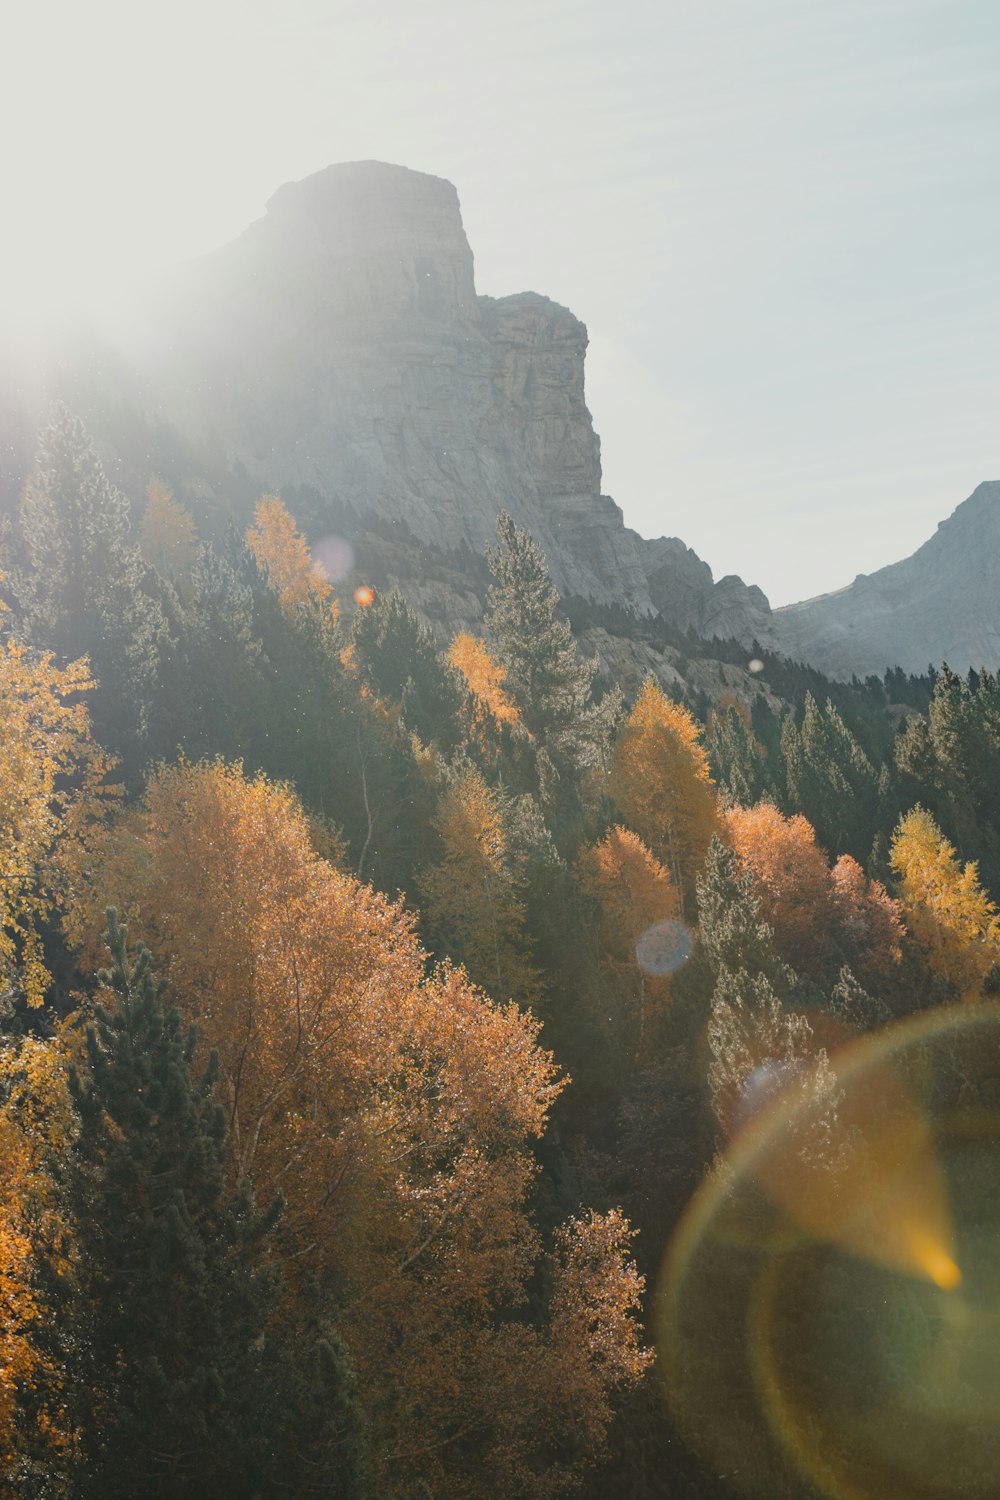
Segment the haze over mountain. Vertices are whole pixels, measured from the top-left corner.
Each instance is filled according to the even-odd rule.
[[[671,626],[777,649],[842,678],[899,665],[916,672],[945,657],[957,669],[1000,662],[1000,610],[995,606],[1000,485],[983,485],[913,558],[856,581],[849,589],[772,612],[762,590],[732,575],[715,582],[709,566],[675,536],[646,540],[625,526],[619,505],[601,492],[600,447],[584,397],[585,326],[571,311],[533,290],[498,299],[478,295],[456,189],[444,179],[379,162],[339,164],[276,191],[260,219],[230,245],[179,268],[161,283],[112,351],[87,346],[64,359],[54,382],[84,414],[134,499],[162,461],[163,442],[135,443],[135,430],[173,434],[170,480],[200,512],[248,511],[264,490],[279,491],[314,540],[373,522],[402,522],[415,537],[441,554],[479,553],[493,539],[497,513],[504,507],[543,544],[560,591],[647,615],[661,613]],[[430,589],[397,548],[394,578],[443,633],[467,619],[476,606],[461,584]],[[23,404],[27,385],[10,382]]]
[[[585,326],[569,310],[533,291],[498,299],[477,295],[456,189],[442,179],[381,162],[341,164],[277,191],[265,215],[232,244],[182,269],[162,291],[152,327],[170,334],[152,339],[140,356],[160,410],[198,443],[221,444],[259,485],[283,492],[313,531],[331,528],[344,505],[356,515],[405,521],[418,538],[449,551],[465,545],[478,554],[494,537],[498,510],[507,508],[544,545],[559,589],[647,613],[666,610],[674,622],[704,634],[748,636],[766,626],[767,600],[733,578],[714,585],[710,570],[674,537],[648,543],[624,526],[620,509],[601,490],[600,449],[584,399]]]

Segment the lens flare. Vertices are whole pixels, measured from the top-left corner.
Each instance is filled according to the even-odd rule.
[[[635,944],[635,958],[640,968],[651,975],[662,976],[676,972],[689,957],[692,951],[692,939],[689,931],[683,921],[668,919],[653,924],[642,933]]]
[[[667,1252],[657,1300],[659,1346],[668,1399],[687,1436],[737,1493],[761,1499],[800,1492],[803,1480],[831,1500],[993,1500],[1000,1492],[1000,1108],[1000,1008],[984,1002],[914,1018],[844,1046],[831,1055],[832,1088],[811,1091],[801,1071],[764,1070],[749,1090],[748,1118],[686,1212]]]
[[[761,659],[754,658],[749,661],[748,665],[748,669],[751,673],[758,674],[764,670],[764,663]]]
[[[350,572],[354,565],[354,553],[350,543],[346,539],[336,536],[326,536],[317,542],[312,551],[312,560],[328,582],[333,583],[341,582]]]
[[[365,585],[361,585],[354,590],[354,601],[360,607],[369,607],[374,601],[374,590],[369,586]]]

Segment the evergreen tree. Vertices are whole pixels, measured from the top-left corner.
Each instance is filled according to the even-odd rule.
[[[815,829],[820,843],[833,855],[847,853],[866,860],[871,846],[872,828],[878,794],[876,773],[858,741],[830,699],[822,709],[810,693],[806,693],[801,727],[790,714],[782,724],[781,746],[785,767],[788,811],[803,812]]]
[[[724,971],[763,975],[780,996],[788,995],[796,977],[778,956],[770,926],[760,917],[758,904],[752,893],[752,879],[749,871],[742,870],[735,850],[715,835],[712,840],[702,873],[697,882],[700,945],[716,979]]]
[[[256,724],[267,715],[267,686],[260,639],[256,636],[252,584],[243,569],[206,544],[191,569],[191,595],[185,611],[188,668],[187,721],[187,748],[190,755],[220,754],[229,758],[250,758],[250,748]],[[253,580],[259,584],[259,576],[253,568]]]
[[[983,671],[962,679],[945,664],[935,676],[932,697],[925,715],[911,717],[896,742],[894,760],[900,794],[879,822],[884,835],[891,826],[888,815],[894,812],[899,815],[916,802],[926,807],[963,856],[977,860],[987,885],[995,891],[1000,885],[1000,693],[995,675]]]
[[[122,758],[127,778],[135,781],[144,759],[173,747],[164,743],[157,684],[160,657],[171,645],[157,589],[146,581],[148,568],[131,539],[127,499],[108,480],[81,422],[60,405],[42,437],[36,463],[22,498],[20,524],[27,565],[18,578],[18,593],[35,640],[68,659],[87,654],[99,686],[91,707],[98,737]]]
[[[766,751],[754,732],[746,710],[736,703],[729,703],[710,714],[707,741],[707,749],[714,779],[733,802],[748,808],[774,792]]]
[[[386,595],[378,595],[370,606],[358,610],[353,619],[352,636],[355,662],[362,677],[380,697],[399,708],[407,726],[426,744],[436,743],[450,749],[456,742],[456,717],[463,698],[455,672],[439,658],[430,631],[422,625],[398,591]]]
[[[601,763],[607,753],[611,725],[617,710],[617,695],[610,695],[598,706],[591,697],[598,663],[582,659],[577,651],[569,624],[557,617],[559,597],[551,581],[545,557],[537,543],[503,511],[496,526],[500,545],[486,554],[495,581],[489,590],[485,623],[487,635],[506,674],[506,685],[536,746],[539,786],[544,804],[564,809],[572,797],[582,771]]]
[[[96,1007],[81,1071],[70,1078],[82,1125],[75,1192],[80,1253],[79,1290],[86,1331],[74,1397],[83,1404],[81,1493],[108,1497],[257,1494],[269,1464],[263,1412],[257,1404],[273,1381],[266,1333],[277,1285],[262,1263],[263,1246],[281,1211],[278,1199],[263,1216],[256,1213],[246,1184],[232,1197],[224,1183],[226,1116],[214,1097],[215,1055],[199,1080],[191,1076],[195,1031],[184,1035],[177,1010],[164,1010],[162,985],[153,978],[150,954],[141,944],[130,958],[126,931],[110,908],[105,938],[113,965],[98,976],[115,1003]]]

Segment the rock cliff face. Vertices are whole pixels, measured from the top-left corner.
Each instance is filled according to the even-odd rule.
[[[861,575],[846,589],[776,610],[771,618],[780,650],[835,677],[881,675],[887,666],[900,666],[908,672],[920,673],[944,660],[956,671],[1000,666],[1000,482],[982,483],[938,528],[937,532],[911,557],[869,575]]]
[[[357,516],[404,520],[417,537],[447,551],[467,546],[477,553],[494,539],[497,512],[504,507],[541,542],[560,591],[665,617],[704,634],[770,641],[770,612],[764,594],[731,577],[714,584],[710,568],[674,538],[649,543],[624,526],[621,510],[601,492],[600,451],[584,395],[585,327],[569,310],[530,291],[498,299],[476,295],[472,254],[463,230],[456,190],[445,180],[379,162],[338,165],[276,192],[265,216],[232,244],[179,270],[159,291],[146,322],[146,337],[131,353],[153,413],[248,472],[253,487],[309,497],[308,525],[319,530],[346,507]]]

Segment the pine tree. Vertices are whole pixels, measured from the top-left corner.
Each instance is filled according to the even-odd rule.
[[[582,771],[601,763],[607,751],[611,724],[617,709],[617,696],[611,695],[598,707],[591,696],[598,663],[582,659],[577,651],[569,624],[557,617],[559,597],[551,581],[545,557],[537,543],[503,511],[496,526],[500,545],[486,554],[495,582],[489,591],[484,625],[495,654],[506,672],[506,686],[519,711],[523,724],[536,743],[539,784],[544,804],[563,808],[572,797]]]
[[[709,758],[715,780],[733,802],[750,807],[774,792],[765,748],[755,734],[747,710],[737,703],[722,704],[710,714],[706,738]]]
[[[700,945],[716,978],[725,970],[733,973],[742,970],[752,975],[764,975],[780,996],[789,995],[795,976],[777,955],[771,927],[760,916],[758,904],[753,895],[751,873],[741,869],[738,854],[716,836],[712,840],[702,873],[697,882]]]
[[[354,661],[361,676],[377,695],[399,710],[408,729],[414,731],[425,744],[435,743],[451,749],[456,741],[456,718],[462,696],[455,674],[439,657],[429,630],[422,625],[398,591],[384,595],[377,595],[371,605],[356,612],[352,627]]]
[[[214,1053],[199,1080],[191,1076],[196,1030],[184,1034],[177,1010],[163,1008],[163,986],[153,978],[150,953],[141,944],[130,957],[126,929],[109,908],[105,939],[113,964],[98,976],[110,1003],[97,1005],[81,1070],[70,1077],[82,1125],[75,1189],[85,1369],[76,1371],[75,1398],[84,1405],[81,1493],[108,1497],[257,1494],[267,1448],[255,1395],[271,1384],[266,1332],[277,1286],[262,1263],[262,1247],[280,1212],[280,1199],[258,1216],[245,1183],[233,1197],[225,1184],[226,1115],[213,1096],[217,1063]]]
[[[831,1163],[837,1142],[836,1130],[838,1090],[825,1050],[817,1045],[811,1025],[805,1015],[787,1010],[763,974],[751,976],[744,971],[733,974],[726,970],[720,976],[713,998],[707,1036],[711,1055],[709,1079],[713,1108],[726,1136],[731,1136],[781,1095],[797,1106],[809,1100],[809,1109],[796,1120],[795,1155],[820,1167]]]
[[[822,709],[810,693],[806,693],[801,727],[790,714],[782,724],[781,748],[785,766],[788,811],[804,813],[815,829],[820,843],[833,855],[849,853],[862,860],[868,856],[878,795],[876,774],[863,749],[829,698]]]
[[[160,655],[171,647],[156,589],[146,584],[147,567],[131,538],[127,499],[109,483],[82,423],[61,405],[42,437],[36,463],[21,500],[20,527],[28,564],[16,584],[34,640],[66,659],[87,655],[99,686],[91,706],[98,738],[123,758],[126,775],[134,780],[144,758],[174,748],[162,742],[166,728],[159,720],[157,682]]]

